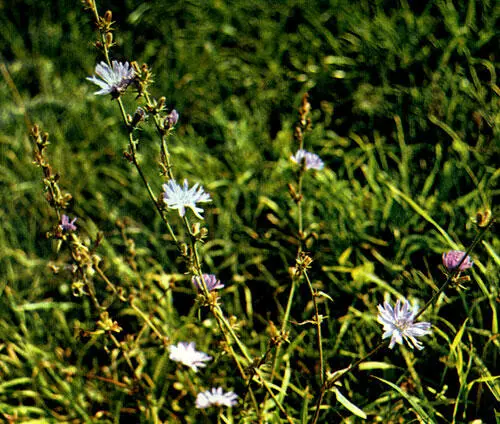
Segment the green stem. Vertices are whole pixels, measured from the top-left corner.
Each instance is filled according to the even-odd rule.
[[[287,304],[280,331],[280,336],[283,336],[286,330],[287,325],[289,318],[293,301],[293,299],[297,284],[297,277],[292,277],[292,283],[289,294]],[[270,382],[273,383],[274,379],[277,369],[278,363],[278,359],[280,355],[282,340],[277,344],[275,352],[273,356],[273,360],[271,370],[272,370],[271,375]]]
[[[122,118],[125,124],[129,130],[129,144],[130,152],[133,163],[139,174],[144,185],[148,192],[150,198],[154,205],[156,210],[166,226],[168,231],[174,242],[180,250],[180,244],[173,230],[165,216],[161,208],[141,167],[137,159],[136,143],[130,130],[127,114],[124,107],[122,100],[118,97],[117,101],[121,112]]]
[[[352,364],[344,370],[338,372],[336,376],[329,380],[324,381],[322,385],[320,390],[320,394],[316,403],[316,407],[314,417],[310,424],[316,424],[319,417],[320,409],[324,396],[327,390],[331,388],[337,381],[348,373],[351,372],[363,362],[377,352],[384,346],[389,342],[385,341],[380,343],[371,351],[363,357],[359,359]]]
[[[312,298],[315,311],[315,322],[317,329],[317,340],[319,352],[320,364],[320,372],[321,382],[324,383],[324,362],[322,346],[322,340],[321,321],[319,315],[318,305],[316,301],[316,295],[314,289],[307,273],[307,271],[304,271],[304,276],[306,280],[311,293]]]

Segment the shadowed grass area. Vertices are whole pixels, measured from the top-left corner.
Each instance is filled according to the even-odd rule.
[[[497,81],[500,7],[493,1],[276,1],[134,1],[97,3],[99,13],[114,12],[112,60],[146,62],[155,76],[149,92],[156,100],[165,95],[167,108],[179,110],[180,120],[168,142],[175,178],[200,183],[214,200],[203,208],[208,235],[199,249],[204,272],[214,273],[225,285],[219,302],[262,374],[294,422],[311,422],[322,383],[314,310],[320,308],[325,369],[337,372],[372,350],[382,339],[376,311],[385,294],[417,300],[422,307],[446,280],[440,254],[451,249],[466,250],[478,232],[477,213],[497,212],[500,105]],[[288,422],[258,378],[248,382],[239,374],[231,348],[250,374],[251,366],[236,343],[231,346],[191,284],[192,263],[186,264],[148,196],[135,169],[123,154],[128,148],[128,136],[116,100],[93,94],[97,87],[85,80],[104,57],[93,45],[97,32],[91,16],[78,3],[25,1],[0,3],[1,82],[0,87],[0,219],[0,412],[6,420],[53,422]],[[463,288],[449,287],[425,314],[433,329],[422,351],[383,349],[342,380],[341,395],[326,395],[318,422],[364,422],[348,405],[349,400],[364,411],[369,422],[495,422],[498,418],[498,289],[499,241],[492,226],[471,254],[475,263]],[[89,276],[96,296],[76,290],[72,243],[46,236],[56,231],[60,220],[47,202],[41,170],[33,165],[33,143],[28,134],[34,122],[50,134],[46,154],[62,190],[73,195],[64,213],[77,218],[78,237],[92,255]],[[296,136],[297,110],[306,91],[311,105],[310,128],[304,129],[304,148],[321,156],[326,168],[302,176],[303,201],[293,201],[288,184],[297,188],[298,167],[289,160],[299,147]],[[165,177],[160,175],[160,143],[151,113],[135,133],[138,159],[155,196],[160,198]],[[297,286],[274,381],[271,377],[274,342],[286,311],[298,251],[305,251],[313,261],[307,272],[313,289],[325,294],[314,297],[304,279]],[[214,358],[201,372],[191,373],[169,359],[168,345],[190,340]],[[245,399],[218,419],[218,411],[195,409],[196,393],[219,385]],[[180,241],[189,244],[189,232],[177,214],[169,212],[168,220]],[[120,98],[131,115],[137,104],[132,87]],[[112,330],[114,321],[123,331]]]

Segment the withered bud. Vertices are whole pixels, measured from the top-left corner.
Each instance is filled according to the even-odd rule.
[[[44,164],[43,165],[43,171],[45,179],[44,180],[44,184],[46,185],[50,185],[51,181],[52,173],[52,169],[50,165]]]
[[[293,186],[293,185],[289,183],[288,186],[289,192],[292,198],[292,199],[295,203],[299,203],[302,200],[303,196],[297,193],[297,192]]]
[[[96,40],[95,45],[98,49],[102,49],[103,46],[102,43],[103,42],[97,41]]]
[[[299,143],[303,140],[303,134],[301,129],[298,125],[296,128],[295,126],[294,137]]]
[[[49,137],[49,133],[48,132],[44,132],[42,136],[42,139],[45,145],[46,143],[47,145]]]
[[[123,154],[124,158],[131,163],[133,163],[134,160],[132,155],[127,151],[124,151]]]
[[[36,123],[32,128],[31,130],[33,137],[38,137],[40,134],[40,130],[38,125]]]
[[[104,15],[104,19],[106,22],[106,23],[110,24],[112,20],[112,12],[109,10],[107,10]]]
[[[113,34],[111,32],[107,32],[106,35],[106,43],[107,47],[109,47],[113,45]]]
[[[166,99],[163,95],[158,101],[156,107],[157,110],[159,110],[163,109],[164,105],[165,105]]]
[[[311,257],[308,256],[305,252],[301,252],[299,256],[296,260],[295,274],[296,276],[300,276],[303,272],[309,268],[313,261]]]
[[[140,72],[140,69],[136,61],[132,61],[130,64],[136,73],[137,74],[141,73]]]
[[[147,115],[145,111],[140,107],[138,107],[135,112],[132,118],[131,119],[131,125],[132,127],[136,127],[140,122],[144,121]]]
[[[201,227],[199,222],[197,222],[193,224],[191,228],[192,235],[194,236],[198,235],[199,231],[200,231],[200,227]]]
[[[478,211],[476,215],[476,222],[479,227],[483,228],[487,226],[490,222],[492,218],[492,214],[490,209],[487,209],[483,211]]]
[[[306,126],[307,121],[306,119],[308,114],[309,114],[311,107],[310,103],[308,101],[308,97],[309,97],[308,93],[305,93],[302,98],[301,105],[299,109],[299,111],[300,121],[302,126]]]

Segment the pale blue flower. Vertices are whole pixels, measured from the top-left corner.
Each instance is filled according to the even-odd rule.
[[[174,361],[179,362],[186,366],[190,368],[196,373],[198,370],[198,368],[202,368],[206,366],[205,362],[211,361],[212,357],[203,352],[197,351],[195,349],[195,342],[180,342],[176,345],[170,345],[168,349],[170,353],[169,358]]]
[[[414,323],[414,319],[418,312],[419,306],[415,303],[413,308],[409,301],[405,299],[403,301],[398,300],[394,308],[385,300],[384,306],[378,305],[379,314],[376,321],[383,325],[384,330],[383,339],[391,337],[389,348],[392,349],[396,343],[403,344],[403,338],[411,349],[415,347],[420,350],[423,349],[423,345],[416,338],[433,333],[430,329],[432,323],[424,322]]]
[[[231,407],[236,405],[238,397],[234,392],[228,392],[224,393],[222,388],[218,387],[198,394],[196,400],[196,408],[203,409],[207,408],[211,406],[222,406]]]
[[[185,214],[185,209],[190,208],[199,219],[203,219],[200,213],[204,210],[196,206],[196,203],[211,202],[210,194],[204,192],[203,186],[201,188],[197,182],[193,187],[189,188],[187,179],[185,179],[182,187],[177,184],[174,180],[170,180],[167,184],[163,184],[164,193],[163,194],[163,199],[168,208],[173,209],[177,209],[182,218]]]
[[[221,283],[214,274],[203,274],[203,280],[209,292],[215,290],[219,289],[224,288],[224,284]],[[202,284],[201,280],[199,276],[193,276],[192,278],[192,282],[198,291],[199,290],[201,289]]]
[[[117,97],[126,90],[133,80],[135,75],[134,69],[130,65],[128,62],[122,63],[113,60],[111,68],[107,63],[103,62],[96,65],[95,72],[100,78],[99,80],[95,75],[86,79],[102,88],[94,93],[96,95],[101,95],[112,94],[113,97]]]
[[[304,160],[306,170],[312,169],[319,170],[323,169],[324,165],[323,161],[322,161],[318,155],[309,152],[303,149],[299,149],[296,153],[289,158],[294,162],[301,165]]]

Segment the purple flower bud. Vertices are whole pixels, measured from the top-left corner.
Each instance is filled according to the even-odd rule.
[[[78,218],[74,218],[71,222],[67,215],[62,215],[61,222],[61,224],[60,225],[63,231],[73,231],[77,230],[77,228],[74,224],[77,219]]]
[[[457,268],[458,265],[462,260],[466,254],[465,252],[457,250],[452,250],[446,253],[443,253],[442,258],[443,264],[447,269],[448,271],[452,271]],[[461,264],[459,268],[460,271],[463,271],[473,266],[473,262],[468,255]]]
[[[179,118],[179,114],[178,113],[175,109],[170,112],[170,113],[165,119],[164,124],[167,129],[171,129],[172,128],[177,124]]]

